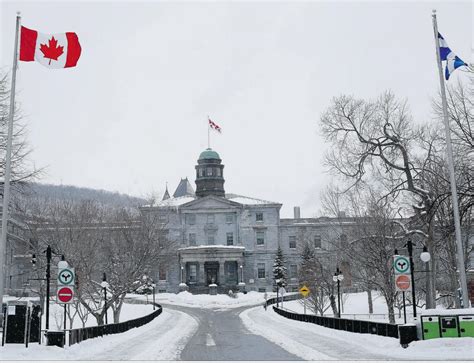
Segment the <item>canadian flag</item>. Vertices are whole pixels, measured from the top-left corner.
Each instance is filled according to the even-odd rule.
[[[222,128],[215,123],[209,118],[208,119],[209,123],[209,127],[219,132],[220,133],[222,132],[221,129]]]
[[[22,26],[20,40],[20,61],[36,61],[48,68],[62,68],[75,67],[81,54],[81,47],[76,33],[70,32],[55,34],[42,34],[35,30],[32,30]]]

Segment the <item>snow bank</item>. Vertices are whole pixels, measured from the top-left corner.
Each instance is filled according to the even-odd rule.
[[[151,322],[141,327],[130,330],[124,333],[91,339],[72,346],[63,348],[32,344],[26,349],[22,344],[8,344],[0,348],[0,360],[32,360],[36,361],[45,360],[49,361],[58,360],[176,360],[189,339],[196,332],[198,324],[195,319],[184,313],[178,311],[165,309],[160,315]],[[151,308],[151,306],[133,305],[139,310],[144,307]]]
[[[185,291],[177,294],[169,293],[160,293],[155,295],[156,302],[166,304],[207,309],[215,309],[224,310],[246,306],[264,305],[264,293],[262,293],[251,291],[246,294],[240,293],[236,293],[236,299],[224,294],[213,295],[203,294],[198,294],[194,295]],[[145,295],[128,294],[126,298],[132,298],[142,300],[146,299]],[[267,293],[267,299],[276,295],[274,294]]]
[[[394,359],[405,360],[472,360],[474,356],[474,338],[454,338],[436,339],[424,341],[412,342],[407,350],[401,347],[398,339],[368,334],[353,333],[326,328],[314,324],[296,321],[285,318],[277,314],[270,308],[266,311],[262,308],[257,307],[243,312],[239,315],[247,329],[281,346],[289,352],[296,355],[305,360],[320,360],[324,359],[351,360],[375,359],[380,360]]]

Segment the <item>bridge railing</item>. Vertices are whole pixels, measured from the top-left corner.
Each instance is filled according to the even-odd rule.
[[[82,342],[82,341],[93,338],[106,335],[122,333],[134,328],[142,326],[150,322],[162,313],[162,306],[155,303],[153,304],[158,308],[150,314],[139,318],[134,319],[119,323],[75,329],[69,330],[69,345],[71,345]]]
[[[293,320],[312,323],[329,328],[338,330],[342,330],[350,332],[366,334],[373,334],[395,338],[399,338],[398,324],[394,324],[362,320],[356,320],[341,318],[303,314],[289,311],[273,306],[273,310],[280,315]],[[284,297],[283,301],[297,300],[301,298],[298,293],[295,295],[289,295]],[[272,298],[267,300],[266,304],[268,305],[276,303],[276,298]]]

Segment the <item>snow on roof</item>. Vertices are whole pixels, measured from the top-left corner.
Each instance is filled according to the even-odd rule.
[[[174,207],[179,206],[192,201],[196,199],[196,197],[187,195],[186,196],[176,197],[166,199],[152,205],[146,205],[143,207]]]
[[[260,199],[248,197],[236,194],[226,194],[226,199],[230,200],[231,201],[245,205],[256,205],[275,204],[281,204],[279,203],[278,203]]]
[[[215,248],[224,249],[232,249],[243,250],[246,248],[243,246],[237,246],[217,245],[201,245],[199,246],[193,246],[181,248],[177,249],[180,250],[186,250],[205,249]]]
[[[434,315],[442,315],[440,316],[447,315],[445,316],[454,315],[474,315],[474,308],[454,309],[448,309],[438,308],[436,309],[430,309],[422,310],[420,314],[421,316]]]

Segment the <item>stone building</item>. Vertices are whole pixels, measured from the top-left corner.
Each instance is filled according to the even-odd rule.
[[[280,219],[281,203],[263,200],[225,192],[224,166],[218,152],[207,149],[200,154],[196,167],[195,192],[187,178],[181,180],[172,197],[166,188],[163,200],[156,204],[141,207],[143,214],[154,214],[162,225],[169,239],[175,242],[176,252],[161,262],[156,273],[158,292],[177,292],[180,283],[186,283],[192,293],[208,293],[210,284],[217,284],[219,292],[226,292],[230,289],[236,289],[240,283],[245,283],[246,291],[271,291],[273,287],[273,265],[278,245],[282,247],[286,260],[289,277],[289,290],[295,290],[299,287],[297,278],[301,243],[306,241],[311,243],[318,252],[325,253],[329,249],[328,236],[334,228],[329,228],[328,220],[321,218],[301,219],[299,207],[295,207],[295,219]]]

